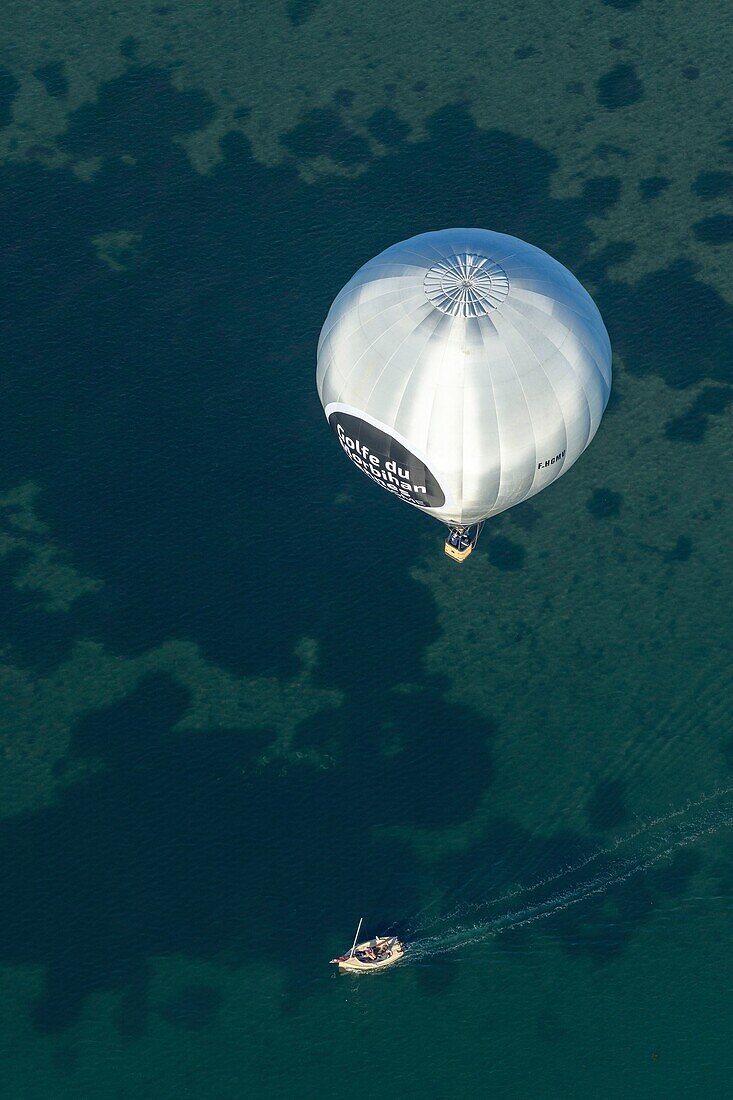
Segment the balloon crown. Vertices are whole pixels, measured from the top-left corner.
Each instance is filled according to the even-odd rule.
[[[465,252],[448,257],[432,266],[426,273],[424,279],[424,290],[429,301],[442,312],[451,316],[472,317],[485,316],[498,307],[508,295],[510,286],[507,274],[498,264],[482,254]]]

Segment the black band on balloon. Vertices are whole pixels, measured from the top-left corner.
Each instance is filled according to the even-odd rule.
[[[425,463],[418,459],[404,446],[384,431],[354,415],[336,411],[329,416],[329,423],[347,456],[368,476],[384,488],[407,502],[423,508],[439,508],[445,504],[445,496],[438,482]]]

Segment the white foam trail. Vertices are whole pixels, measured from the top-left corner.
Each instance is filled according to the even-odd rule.
[[[688,802],[684,807],[646,822],[633,831],[571,866],[566,867],[528,886],[518,886],[500,897],[459,907],[439,919],[441,925],[449,924],[471,912],[486,912],[512,898],[525,895],[527,904],[499,915],[486,917],[467,926],[463,924],[417,938],[408,944],[408,961],[417,961],[481,942],[504,931],[525,926],[546,918],[619,885],[635,875],[645,872],[683,848],[690,846],[703,837],[733,824],[733,809],[729,806],[709,810],[702,818],[687,822],[678,819],[733,791],[732,786]],[[576,874],[603,856],[612,856],[625,846],[660,826],[664,827],[660,836],[652,836],[644,851],[619,858],[598,873],[564,890],[554,891],[550,897],[532,902],[531,895],[571,874]]]
[[[612,856],[621,848],[654,829],[664,825],[732,792],[732,785],[687,801],[682,807],[642,822],[631,831],[594,850],[586,856],[530,883],[518,883],[498,897],[478,902],[464,902],[440,917],[441,921],[448,921],[465,915],[473,910],[499,905],[521,895],[530,894],[568,876],[576,874],[600,858]],[[423,923],[418,923],[418,919],[437,905],[439,901],[434,901],[418,912],[409,928],[416,935],[427,926]],[[480,869],[455,891],[464,891],[481,873]]]

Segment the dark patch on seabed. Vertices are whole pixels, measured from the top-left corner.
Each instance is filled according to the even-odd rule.
[[[603,280],[604,268],[614,254],[619,261],[624,253],[610,247],[599,265],[592,261],[584,267],[589,279],[601,278],[600,290],[596,297],[615,348],[622,356],[626,369],[635,374],[653,373],[660,376],[672,387],[683,388],[708,378],[715,381],[733,383],[733,359],[729,353],[733,336],[733,308],[711,287],[699,279],[694,264],[680,259],[663,270],[649,274],[633,285]]]
[[[655,198],[665,190],[671,182],[669,178],[661,176],[653,176],[641,180],[638,186],[640,195],[643,200],[649,201]]]
[[[16,95],[20,87],[19,83],[10,71],[0,66],[0,129],[8,126],[12,120],[12,106]]]
[[[612,111],[630,105],[639,101],[643,98],[644,91],[642,82],[638,76],[635,67],[630,64],[620,64],[598,79],[597,86],[597,97],[600,104],[607,109]]]
[[[169,139],[201,129],[214,117],[213,107],[201,93],[179,91],[173,88],[166,73],[150,68],[134,67],[117,79],[102,86],[98,98],[92,103],[83,105],[72,114],[70,125],[58,143],[68,152],[79,157],[106,157],[127,155],[160,157],[160,145],[165,146]]]
[[[690,407],[678,417],[670,419],[665,426],[665,434],[668,439],[676,442],[697,443],[701,442],[707,431],[709,423],[709,417],[721,414],[727,410],[733,400],[733,389],[726,387],[707,387],[699,393]]]
[[[286,7],[286,13],[289,20],[294,26],[299,26],[306,22],[309,17],[313,14],[320,4],[320,0],[287,0]]]
[[[391,153],[376,159],[366,143],[349,145],[336,111],[312,114],[282,142],[298,158],[325,153],[367,167],[360,177],[305,185],[292,165],[265,168],[238,134],[225,140],[223,162],[207,177],[196,175],[175,138],[207,123],[214,110],[204,95],[174,90],[165,74],[138,67],[102,88],[98,101],[77,110],[62,144],[75,158],[104,158],[92,181],[30,165],[7,165],[0,174],[0,277],[15,292],[15,323],[0,334],[5,390],[0,412],[7,486],[33,478],[43,486],[42,516],[79,569],[105,586],[52,631],[37,630],[18,612],[16,653],[30,668],[49,657],[47,634],[56,638],[55,662],[78,636],[97,638],[113,653],[138,653],[172,637],[192,639],[210,660],[239,672],[293,674],[300,638],[318,640],[317,682],[343,691],[343,707],[300,726],[296,748],[321,752],[324,767],[257,765],[272,730],[175,732],[190,700],[165,678],[147,682],[123,703],[80,723],[70,757],[100,760],[104,768],[60,794],[55,806],[0,824],[0,854],[7,873],[0,901],[0,959],[47,966],[47,986],[34,1011],[37,1026],[54,1031],[74,1022],[88,993],[101,989],[124,989],[116,1024],[129,1039],[145,1032],[148,957],[165,954],[211,957],[221,950],[279,960],[289,951],[281,897],[325,938],[353,919],[352,852],[359,851],[359,896],[371,898],[379,927],[416,908],[412,851],[391,840],[389,866],[372,824],[452,825],[468,817],[491,782],[490,728],[442,697],[446,685],[426,677],[421,656],[438,635],[435,608],[409,571],[421,547],[442,553],[434,528],[354,475],[329,436],[313,385],[314,349],[329,303],[357,266],[393,242],[429,228],[476,223],[516,234],[546,248],[591,285],[628,370],[653,370],[680,387],[706,374],[720,377],[728,309],[686,264],[632,286],[608,280],[606,268],[629,250],[623,242],[592,257],[589,218],[618,196],[612,177],[590,182],[580,198],[558,199],[549,190],[556,160],[536,144],[508,133],[478,130],[462,107],[445,108],[428,120],[426,141],[407,145],[386,115],[372,124]],[[120,272],[97,261],[93,240],[110,231],[139,235],[147,262]],[[499,568],[519,568],[525,547],[499,535],[487,549]],[[494,832],[495,853],[529,840],[509,825]],[[170,1003],[167,1018],[192,1028],[208,1015],[204,997],[187,1023]],[[526,542],[542,531],[542,514],[527,511]],[[555,842],[535,841],[534,858],[552,860]],[[583,848],[583,838],[570,834],[558,843],[562,854]],[[252,948],[241,937],[242,913],[259,934]],[[314,964],[291,951],[289,971]],[[458,723],[463,751],[454,753],[450,732]],[[349,502],[335,506],[336,495],[348,488]]]
[[[500,535],[490,539],[488,546],[488,555],[491,562],[496,568],[507,571],[519,570],[523,567],[526,554],[523,546]]]
[[[706,171],[698,174],[693,185],[693,191],[700,197],[704,199],[712,199],[730,195],[733,195],[733,173],[725,171]]]
[[[586,506],[589,512],[596,518],[600,519],[618,516],[621,510],[623,495],[608,488],[595,489],[586,504]]]
[[[65,74],[65,65],[62,61],[47,64],[35,71],[34,75],[43,85],[48,95],[57,99],[64,99],[68,93],[68,81]]]
[[[282,137],[282,143],[298,160],[307,160],[322,156],[328,157],[336,164],[345,168],[351,168],[364,163],[370,158],[371,152],[368,142],[362,137],[351,130],[342,120],[339,114],[331,108],[312,109],[305,117],[301,123]]]
[[[618,177],[610,176],[602,176],[587,181],[584,186],[584,197],[588,203],[600,210],[605,210],[611,207],[618,201],[621,191],[621,182]]]
[[[410,128],[390,108],[381,108],[372,114],[367,121],[367,125],[370,132],[380,143],[387,147],[397,146],[406,138]]]
[[[530,44],[526,46],[517,48],[514,52],[514,58],[517,60],[524,60],[540,54],[540,51]]]
[[[725,214],[718,214],[694,223],[693,230],[696,238],[704,243],[712,245],[721,245],[733,242],[733,216]]]
[[[664,560],[670,563],[682,563],[688,561],[693,552],[693,544],[689,536],[680,535],[671,549],[664,554]]]

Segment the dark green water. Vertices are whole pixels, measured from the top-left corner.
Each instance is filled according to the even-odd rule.
[[[264,6],[78,2],[64,11],[42,0],[8,17],[0,71],[1,328],[0,661],[0,1041],[7,1094],[16,1097],[711,1097],[729,1092],[733,803],[730,664],[733,284],[730,275],[732,168],[724,83],[726,9],[647,2],[539,5],[494,17],[482,5],[345,8],[316,0]],[[330,436],[314,389],[315,342],[331,300],[357,267],[394,240],[448,225],[481,225],[532,240],[571,268],[597,300],[614,345],[615,390],[600,434],[576,468],[545,494],[491,523],[473,560],[460,570],[442,557],[440,528],[358,478]],[[346,947],[361,914],[370,933],[394,928],[411,946],[403,967],[358,980],[332,973],[326,960]]]

